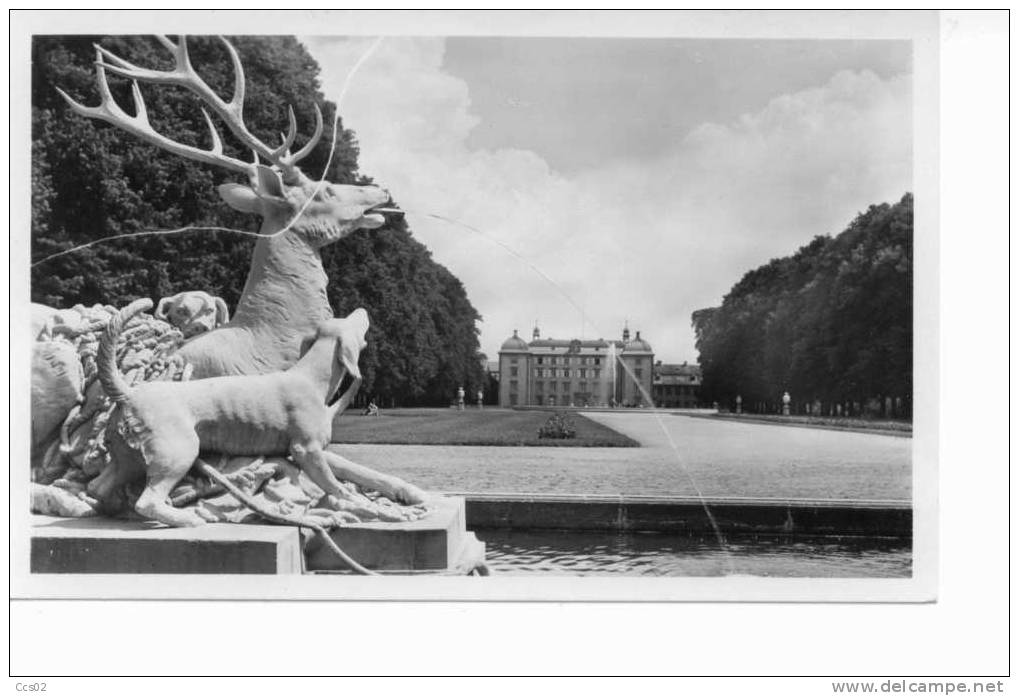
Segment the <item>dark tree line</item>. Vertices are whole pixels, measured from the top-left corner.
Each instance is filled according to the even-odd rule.
[[[460,281],[443,266],[434,262],[426,248],[410,236],[403,221],[395,221],[385,228],[368,233],[357,233],[332,246],[340,248],[322,260],[330,280],[328,291],[331,304],[338,314],[345,314],[360,306],[369,308],[373,322],[368,347],[362,355],[361,364],[365,379],[363,393],[376,396],[380,406],[405,405],[448,405],[461,384],[468,390],[476,390],[486,378],[475,323],[481,317],[470,303]]]
[[[777,259],[748,273],[724,296],[722,306],[695,311],[692,318],[703,374],[702,399],[732,409],[739,394],[745,411],[779,411],[783,392],[790,392],[796,412],[909,417],[912,409],[912,305],[913,197],[908,193],[897,203],[872,206],[836,237],[819,236],[791,256]]]
[[[74,115],[56,91],[58,86],[86,105],[98,104],[93,63],[95,42],[137,65],[162,69],[172,68],[172,56],[153,39],[140,37],[58,36],[34,38],[32,53],[32,260],[107,236],[196,225],[258,231],[258,219],[235,212],[220,201],[215,187],[238,178],[235,174],[168,154],[104,123]],[[330,278],[329,297],[338,314],[365,305],[372,318],[363,392],[388,404],[448,404],[459,383],[480,385],[485,378],[475,322],[479,317],[460,282],[411,236],[403,220],[377,231],[361,231],[323,249],[323,265]],[[192,231],[181,234],[141,237],[98,244],[42,263],[31,270],[31,300],[58,307],[98,303],[121,306],[140,296],[159,298],[184,290],[203,289],[221,296],[234,308],[244,286],[254,241],[252,237],[226,232]],[[298,148],[314,130],[313,103],[321,107],[327,129],[318,147],[300,164],[310,177],[319,178],[328,159],[335,105],[319,92],[318,65],[304,47],[292,37],[230,37],[242,58],[246,76],[245,121],[252,132],[265,142],[276,142],[287,125],[286,105],[292,105],[298,117]],[[158,132],[182,143],[208,148],[208,132],[196,98],[180,88],[141,85],[151,122]],[[222,96],[232,94],[233,72],[227,53],[218,41],[208,37],[188,38],[192,62],[201,75]],[[335,183],[372,183],[357,170],[358,148],[354,134],[341,128],[327,178]],[[130,114],[132,106],[128,81],[109,75],[112,93]],[[226,154],[245,159],[251,157],[225,136]]]

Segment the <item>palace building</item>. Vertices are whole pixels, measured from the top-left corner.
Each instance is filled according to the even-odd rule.
[[[696,364],[665,364],[658,362],[655,366],[653,379],[652,394],[656,406],[663,408],[696,408],[699,404],[699,391],[702,381],[702,376],[700,366]]]
[[[503,343],[499,353],[499,406],[571,406],[582,407],[611,406],[650,407],[654,366],[654,353],[649,343],[641,338],[639,330],[631,340],[629,328],[624,328],[622,340],[542,339],[536,326],[529,343],[520,338],[517,331]]]

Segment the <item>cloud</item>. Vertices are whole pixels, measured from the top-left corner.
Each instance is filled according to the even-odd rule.
[[[353,78],[340,109],[346,125],[356,131],[361,146],[360,169],[390,189],[407,211],[412,231],[464,284],[471,300],[483,315],[482,348],[491,358],[514,328],[528,336],[536,318],[546,336],[617,337],[625,319],[651,342],[659,357],[667,361],[695,360],[690,312],[717,303],[742,274],[776,256],[787,255],[817,234],[836,234],[868,204],[895,200],[911,187],[911,84],[907,76],[883,80],[869,72],[839,72],[817,88],[777,96],[759,110],[728,123],[703,123],[675,142],[664,143],[657,157],[607,162],[567,177],[551,169],[538,153],[519,149],[470,150],[467,136],[480,123],[471,113],[468,84],[442,71],[444,45],[441,38],[387,38]],[[369,40],[320,38],[304,40],[322,67],[323,91],[334,98]],[[441,215],[480,229],[483,235],[422,214]]]

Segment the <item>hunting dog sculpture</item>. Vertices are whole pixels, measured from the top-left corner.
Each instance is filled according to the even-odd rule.
[[[213,296],[203,291],[185,291],[169,297],[164,297],[158,303],[154,314],[155,318],[166,321],[179,330],[185,338],[190,338],[204,332],[210,331],[228,322],[229,318],[228,307],[222,298]]]
[[[360,308],[345,318],[320,322],[314,339],[298,362],[287,370],[263,375],[218,377],[186,382],[145,382],[131,388],[120,374],[115,359],[117,338],[127,320],[153,305],[147,298],[133,302],[110,321],[101,339],[97,359],[99,378],[108,396],[118,405],[108,427],[116,429],[123,442],[139,452],[147,483],[134,508],[139,514],[172,526],[197,526],[207,521],[195,510],[180,510],[169,505],[168,496],[204,451],[233,455],[288,455],[328,495],[342,497],[345,493],[336,475],[351,479],[350,471],[325,449],[330,441],[332,420],[348,407],[362,380],[357,363],[369,324],[366,311]],[[117,457],[89,486],[89,493],[102,501],[139,473],[129,460],[138,458]],[[424,499],[424,493],[393,477],[354,481],[372,487],[401,502],[418,503]],[[340,393],[347,377],[350,385]]]

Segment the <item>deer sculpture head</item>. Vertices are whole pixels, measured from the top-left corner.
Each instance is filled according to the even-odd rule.
[[[174,69],[163,71],[138,67],[96,44],[96,81],[101,103],[92,108],[78,103],[62,90],[57,90],[76,113],[86,117],[102,120],[170,153],[239,173],[247,177],[247,184],[232,183],[219,186],[219,192],[224,201],[236,210],[261,216],[264,221],[260,232],[269,236],[284,229],[303,238],[315,249],[337,240],[357,229],[375,229],[386,223],[383,215],[372,211],[390,200],[388,192],[374,186],[354,186],[311,181],[296,164],[313,151],[323,134],[323,118],[317,104],[315,108],[316,128],[310,140],[296,152],[290,152],[297,135],[296,117],[292,107],[288,108],[289,128],[279,145],[270,146],[253,135],[244,122],[245,76],[236,48],[220,36],[232,62],[235,80],[232,99],[225,101],[197,74],[190,61],[186,37],[181,36],[176,44],[164,35],[156,39],[174,55]],[[210,132],[212,147],[206,150],[175,141],[156,132],[149,120],[138,82],[185,87],[203,102],[202,111]],[[106,71],[131,79],[135,116],[127,114],[113,98],[107,80]],[[253,161],[248,162],[225,155],[219,131],[209,113],[219,117],[239,142],[253,152]]]

